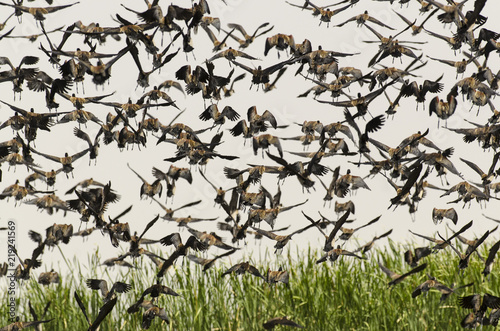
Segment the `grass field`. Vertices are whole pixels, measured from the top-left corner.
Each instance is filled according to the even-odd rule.
[[[458,306],[457,300],[458,296],[482,293],[498,294],[500,288],[495,265],[489,279],[484,281],[481,272],[485,264],[474,256],[463,274],[458,272],[458,257],[449,248],[425,258],[428,265],[425,271],[409,277],[392,289],[388,288],[388,278],[380,269],[377,262],[383,263],[390,269],[402,274],[411,269],[403,260],[404,247],[390,242],[386,249],[369,251],[364,261],[343,256],[333,263],[315,264],[321,252],[309,249],[304,251],[285,251],[278,261],[282,267],[290,272],[290,281],[288,285],[280,283],[271,286],[261,279],[248,274],[242,276],[230,275],[222,278],[221,274],[230,266],[220,262],[204,273],[201,268],[187,260],[178,260],[175,268],[170,270],[164,283],[179,293],[180,297],[160,296],[159,307],[165,307],[170,318],[170,325],[158,319],[154,320],[150,330],[263,330],[262,324],[270,318],[285,315],[309,330],[460,330],[460,322],[470,311]],[[139,298],[143,290],[153,284],[156,270],[150,267],[148,259],[136,262],[147,267],[134,270],[122,269],[123,278],[111,279],[105,269],[98,266],[98,261],[94,254],[81,270],[79,261],[66,261],[74,274],[62,277],[60,283],[44,287],[33,277],[22,285],[18,309],[19,316],[25,321],[32,320],[28,307],[29,299],[39,315],[48,301],[52,303],[44,319],[55,318],[44,326],[44,330],[83,330],[89,327],[77,305],[73,294],[75,289],[86,305],[91,319],[95,318],[102,303],[100,294],[87,288],[84,281],[88,278],[103,278],[109,281],[123,281],[132,285],[132,291],[120,295],[112,313],[101,325],[101,330],[137,330],[141,328],[142,312],[130,315],[125,310]],[[412,299],[411,293],[418,285],[427,279],[426,272],[447,286],[474,283],[472,287],[459,290],[444,302],[440,302],[440,292],[432,289],[427,293]],[[7,308],[2,304],[0,325],[6,325]],[[256,265],[264,276],[268,265]],[[487,256],[487,249],[483,248],[480,254]],[[2,302],[6,302],[7,298],[5,292],[2,296]],[[108,275],[96,274],[102,269]],[[274,257],[270,257],[264,260],[275,261]],[[270,268],[277,270],[275,263]]]

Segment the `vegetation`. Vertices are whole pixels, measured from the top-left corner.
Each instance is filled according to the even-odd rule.
[[[458,307],[457,296],[478,293],[499,294],[500,284],[494,271],[486,281],[482,279],[483,262],[474,256],[463,274],[458,271],[458,260],[456,254],[449,248],[423,259],[428,265],[424,272],[411,276],[393,288],[388,288],[388,278],[379,268],[378,261],[400,274],[411,269],[402,258],[405,247],[390,241],[386,248],[367,252],[366,261],[343,256],[333,263],[315,264],[321,252],[310,249],[306,251],[286,251],[277,259],[278,265],[256,265],[264,276],[268,267],[275,271],[281,266],[290,272],[290,281],[288,285],[280,283],[271,285],[249,274],[238,276],[234,274],[222,278],[221,273],[229,267],[220,263],[205,272],[187,259],[177,262],[176,267],[170,270],[165,284],[179,293],[180,297],[163,296],[159,297],[159,306],[166,307],[170,318],[170,329],[181,330],[262,330],[262,324],[270,318],[284,315],[311,330],[460,330],[460,321],[471,311]],[[91,319],[95,318],[102,303],[100,293],[88,289],[85,284],[86,278],[103,278],[97,271],[101,270],[106,273],[108,281],[120,280],[132,284],[132,291],[120,295],[113,313],[101,324],[101,330],[137,330],[141,328],[142,312],[131,315],[126,312],[127,308],[139,298],[143,290],[151,285],[155,278],[155,270],[149,267],[149,260],[135,262],[146,267],[129,271],[124,267],[121,279],[111,279],[107,268],[98,266],[98,252],[88,259],[88,269],[82,270],[77,260],[65,261],[74,273],[61,278],[61,283],[45,287],[37,283],[35,277],[21,285],[22,298],[18,303],[20,320],[32,320],[28,307],[28,299],[39,315],[48,301],[52,303],[45,318],[55,318],[44,326],[45,330],[82,330],[88,327],[84,318],[76,303],[74,294],[75,289],[86,305]],[[464,288],[451,295],[447,301],[440,303],[440,293],[433,289],[413,299],[410,293],[427,278],[425,271],[447,286],[475,283],[472,287]],[[150,330],[168,329],[166,323],[156,318]],[[0,325],[6,325],[7,308],[2,305]],[[270,252],[261,261],[271,260]],[[483,248],[480,253],[487,257],[487,249]],[[2,301],[6,302],[6,294],[2,294]]]

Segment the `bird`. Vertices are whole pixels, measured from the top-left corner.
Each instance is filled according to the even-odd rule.
[[[266,278],[258,271],[258,269],[250,264],[249,261],[245,261],[247,262],[242,262],[234,265],[220,275],[223,277],[227,275],[232,273],[236,273],[236,275],[241,275],[245,273],[248,273],[252,275],[260,278],[264,280],[265,282]]]
[[[44,285],[49,285],[52,283],[59,283],[60,279],[59,274],[52,269],[51,271],[42,273],[40,274],[38,279],[38,283]]]
[[[66,112],[58,113],[36,113],[33,108],[28,111],[5,102],[1,100],[0,101],[4,104],[10,107],[16,114],[20,114],[24,117],[25,123],[25,132],[26,138],[28,142],[36,140],[37,135],[37,131],[38,129],[50,132],[50,127],[54,125],[52,118],[62,114],[66,114]]]
[[[234,187],[226,190],[222,189],[222,187],[217,188],[211,181],[209,181],[203,173],[204,172],[200,172],[200,174],[213,188],[216,192],[216,196],[214,200],[215,204],[217,204],[222,205],[224,202],[225,195],[227,191],[235,189]]]
[[[145,289],[141,295],[140,300],[139,298],[138,302],[142,302],[147,295],[150,295],[153,299],[158,299],[159,296],[163,294],[168,295],[175,296],[179,296],[179,294],[169,287],[160,283],[160,278],[157,278],[157,282],[151,286]]]
[[[80,65],[82,65],[86,70],[86,72],[92,76],[92,80],[95,85],[102,85],[110,79],[111,75],[111,67],[122,57],[130,50],[132,43],[119,51],[116,56],[106,63],[103,63],[99,58],[96,65],[86,61],[80,61]]]
[[[86,283],[88,287],[94,290],[100,290],[101,294],[104,299],[103,302],[105,303],[109,302],[117,297],[115,293],[126,293],[131,290],[132,286],[128,284],[121,282],[115,282],[112,287],[108,291],[108,286],[106,280],[100,279],[87,279]]]
[[[88,178],[79,182],[67,191],[65,193],[66,195],[71,194],[79,187],[84,189],[89,187],[92,186],[97,186],[102,187],[106,186],[98,181],[97,181],[92,178]]]
[[[475,241],[473,245],[468,247],[466,253],[464,254],[460,253],[447,239],[446,241],[455,252],[460,258],[459,264],[458,266],[460,270],[462,270],[468,267],[469,259],[470,257],[482,243],[488,237],[490,233],[489,231],[486,231],[484,235],[480,238]],[[439,235],[442,239],[444,238]]]
[[[211,62],[219,58],[226,58],[230,63],[236,59],[236,57],[239,57],[251,60],[258,60],[257,58],[250,55],[244,52],[229,47],[229,48],[216,54],[209,59],[208,58],[207,62]]]
[[[355,257],[362,260],[366,259],[366,258],[359,256],[352,252],[345,250],[340,247],[340,245],[337,245],[337,247],[332,249],[325,254],[319,259],[316,261],[316,265],[317,264],[327,261],[325,260],[330,260],[332,263],[336,261],[339,257],[344,255],[346,256],[350,256]]]
[[[287,284],[289,283],[289,272],[285,270],[283,270],[281,266],[277,271],[271,271],[269,268],[266,275],[266,281],[271,284],[281,282]]]
[[[296,48],[295,47],[295,43],[293,35],[289,35],[283,34],[280,33],[270,37],[266,38],[264,54],[264,56],[267,56],[268,52],[275,46],[278,51],[282,51],[285,50],[289,47],[292,49]]]
[[[73,170],[74,170],[73,163],[74,162],[89,152],[88,148],[74,154],[70,155],[66,151],[63,157],[59,157],[48,154],[43,153],[36,150],[31,147],[30,146],[30,150],[34,153],[44,157],[52,161],[60,163],[62,166],[63,171],[66,175],[67,178],[69,178],[69,172],[74,179]]]
[[[350,229],[342,227],[341,226],[340,230],[342,233],[339,238],[340,239],[345,241],[349,239],[356,231],[360,230],[360,229],[375,223],[378,222],[381,217],[381,216],[382,215],[378,216],[366,224],[356,228]]]
[[[214,47],[213,47],[212,51],[214,52],[221,51],[225,46],[226,48],[226,42],[234,30],[234,29],[229,32],[226,33],[226,35],[222,41],[219,41],[216,37],[212,30],[207,26],[202,26],[202,27],[205,31],[209,37],[209,38],[212,42]],[[212,58],[208,60],[206,60],[211,62],[216,58],[212,57]]]
[[[364,24],[368,21],[376,24],[383,27],[387,28],[391,30],[395,29],[385,24],[379,20],[373,17],[368,14],[368,11],[365,10],[363,13],[352,17],[342,23],[336,25],[333,27],[341,27],[350,22],[354,21],[360,26]]]
[[[145,195],[151,198],[158,194],[159,197],[161,197],[163,187],[161,183],[161,179],[157,179],[151,184],[150,184],[141,176],[134,170],[132,169],[128,163],[127,164],[127,165],[130,169],[135,174],[142,180],[143,184],[141,185],[140,192],[140,196],[141,198]]]
[[[433,0],[428,1],[428,3],[445,12],[438,15],[438,20],[443,23],[448,23],[457,22],[459,14],[457,13],[462,10],[461,9],[466,1],[464,1],[457,3],[448,3],[448,5],[444,5],[440,3]]]
[[[458,302],[461,307],[468,309],[472,309],[475,316],[480,321],[482,320],[488,308],[495,309],[500,308],[500,298],[486,293],[482,294],[484,295],[478,294],[474,294],[466,296],[460,297],[458,298]]]
[[[295,231],[290,234],[286,235],[276,235],[275,233],[268,231],[263,230],[259,228],[252,227],[252,229],[258,233],[271,239],[276,241],[276,243],[274,247],[276,250],[275,249],[275,254],[282,251],[282,250],[287,243],[291,240],[293,235],[304,232],[306,230],[316,225],[312,224],[311,224],[307,226]]]
[[[256,85],[265,84],[270,82],[269,76],[275,72],[281,69],[286,65],[290,65],[290,64],[294,63],[295,59],[289,59],[270,66],[265,68],[259,65],[257,68],[252,68],[236,61],[237,60],[232,60],[232,64],[241,68],[251,74],[252,74],[252,85]]]
[[[55,185],[57,176],[59,173],[63,171],[63,167],[56,170],[52,169],[49,171],[44,171],[33,167],[29,168],[33,171],[33,173],[26,177],[25,180],[25,186],[30,188],[31,184],[30,183],[38,179],[40,179],[46,182],[47,186],[47,188]]]
[[[313,4],[309,1],[306,1],[306,5],[310,5],[314,10],[313,14],[314,13],[318,13],[320,17],[320,21],[319,26],[322,22],[326,22],[328,28],[331,21],[331,18],[341,12],[347,9],[352,5],[350,4],[349,4],[343,7],[338,8],[334,10],[329,10],[328,6],[324,7],[319,7]]]
[[[104,261],[103,262],[101,265],[104,265],[108,267],[112,267],[116,265],[130,268],[138,268],[129,263],[130,262],[124,261],[124,260],[126,256],[125,254],[115,258],[111,258]]]
[[[364,133],[360,130],[354,119],[356,115],[351,115],[347,108],[345,109],[344,114],[347,122],[351,127],[355,129],[358,134],[358,149],[360,153],[369,153],[370,151],[368,146],[369,138],[369,134],[377,131],[381,129],[384,124],[385,120],[381,114],[373,118],[366,124]],[[359,116],[362,116],[363,114],[358,112]]]
[[[157,306],[153,306],[144,311],[143,316],[141,327],[144,329],[148,329],[151,325],[152,321],[155,317],[159,317],[160,319],[164,321],[169,325],[170,321],[166,313],[166,312],[165,308],[161,308]]]
[[[498,157],[496,157],[494,162],[487,173],[484,173],[479,166],[472,162],[462,158],[459,159],[466,164],[471,168],[477,173],[478,173],[481,178],[482,184],[485,185],[490,184],[493,179],[495,175],[494,170]]]
[[[412,35],[416,35],[420,33],[423,29],[423,25],[440,9],[436,8],[438,9],[433,10],[422,22],[420,25],[416,25],[415,22],[416,21],[412,22],[402,15],[396,11],[394,11],[407,25],[411,27],[412,31]]]
[[[388,284],[388,286],[394,286],[400,283],[407,277],[411,275],[419,272],[423,270],[427,267],[427,266],[426,262],[412,269],[408,272],[406,273],[401,275],[394,272],[390,270],[383,265],[379,262],[379,266],[381,269],[391,280]]]
[[[241,116],[230,106],[225,106],[220,112],[216,104],[211,104],[205,111],[200,114],[199,118],[204,121],[212,119],[215,121],[212,127],[219,125],[220,128],[225,122],[225,117],[232,121],[238,120]]]
[[[455,52],[461,48],[462,46],[462,41],[459,39],[454,37],[450,37],[439,34],[428,30],[424,28],[423,28],[428,34],[432,36],[447,42],[447,43],[452,50],[453,48],[454,52]]]
[[[18,11],[31,14],[35,20],[42,22],[46,19],[44,15],[50,14],[58,11],[75,5],[80,2],[76,2],[71,4],[57,6],[43,7],[29,7],[16,4],[8,4],[0,2],[0,5],[15,8],[16,12]]]
[[[11,331],[20,330],[31,327],[36,327],[40,325],[40,324],[47,323],[51,322],[53,319],[48,320],[36,321],[23,322],[19,320],[19,317],[17,317],[15,322],[12,323],[1,328],[0,329],[2,331]]]
[[[279,138],[270,134],[261,134],[263,135],[255,136],[252,139],[252,140],[254,155],[257,155],[257,152],[259,148],[266,149],[268,149],[270,145],[272,145],[276,147],[278,151],[278,153],[281,159],[283,156],[283,152]]]
[[[381,235],[373,237],[373,239],[367,243],[353,251],[353,253],[356,253],[360,251],[364,254],[372,248],[377,240],[381,239],[388,236],[392,233],[392,229],[388,231]]]
[[[400,92],[403,97],[415,96],[417,103],[417,108],[419,103],[425,103],[425,96],[428,92],[433,93],[437,93],[441,92],[443,88],[443,84],[438,82],[443,78],[443,75],[433,81],[428,80],[424,80],[423,84],[419,85],[414,81],[409,84],[405,82],[401,88]]]
[[[449,242],[471,227],[473,223],[473,220],[465,225],[458,231],[454,233],[451,237],[446,240],[443,239],[441,240],[418,234],[410,230],[408,231],[414,235],[418,236],[427,240],[435,243],[436,244],[433,248],[432,246],[432,251],[435,253],[439,250],[443,249],[449,246]]]
[[[345,197],[345,196],[349,190],[354,191],[360,188],[365,188],[363,189],[371,190],[366,183],[360,176],[352,175],[350,169],[348,169],[345,175],[339,176],[335,184],[335,195],[341,198]]]
[[[455,224],[457,224],[458,220],[458,215],[454,208],[443,209],[439,209],[434,207],[432,211],[432,218],[435,224],[437,224],[442,221],[445,217],[449,219]]]
[[[176,248],[175,253],[178,256],[186,256],[188,248],[191,248],[197,251],[204,251],[208,249],[208,245],[200,241],[193,235],[189,237],[185,244],[182,243],[181,238],[179,233],[173,233],[160,239],[160,243],[165,246],[172,245]]]
[[[404,256],[405,262],[414,268],[418,265],[418,261],[419,261],[423,258],[430,255],[432,251],[430,247],[425,246],[423,247],[418,247],[413,250],[409,249],[405,251]]]
[[[241,25],[234,23],[228,23],[228,27],[234,30],[238,30],[243,36],[244,39],[241,39],[232,34],[231,33],[230,37],[238,42],[240,48],[246,48],[252,43],[256,40],[255,39],[271,31],[274,27],[275,26],[272,26],[264,31],[260,32],[262,33],[257,34],[260,30],[268,26],[269,26],[269,22],[264,22],[266,23],[263,23],[255,29],[253,34],[249,35],[246,31]]]
[[[465,58],[460,61],[456,61],[443,59],[439,59],[428,56],[431,59],[447,65],[456,68],[456,77],[457,79],[459,74],[463,74],[466,71],[467,65],[473,61],[473,59],[471,56],[467,61]]]
[[[415,298],[421,294],[425,292],[427,292],[432,288],[434,288],[438,290],[443,293],[449,293],[453,291],[452,289],[437,281],[435,277],[433,277],[428,274],[427,273],[428,280],[427,280],[419,285],[417,287],[412,293],[412,298]]]
[[[203,273],[214,265],[215,261],[224,257],[231,255],[237,251],[236,248],[225,253],[216,256],[210,259],[208,259],[202,258],[194,255],[190,255],[186,256],[192,261],[203,266]]]
[[[99,142],[99,133],[102,133],[101,129],[94,139],[94,141],[91,140],[89,135],[80,129],[75,127],[73,133],[74,131],[75,136],[87,142],[87,143],[89,147],[89,165],[92,159],[93,160],[97,163],[97,158],[100,145]]]
[[[228,245],[223,242],[221,237],[219,237],[216,233],[212,232],[211,233],[203,232],[193,229],[187,226],[188,230],[188,231],[198,238],[199,241],[209,246],[215,246],[222,249],[227,250],[231,250],[235,249],[235,248]]]
[[[109,301],[102,306],[99,311],[98,315],[92,323],[87,314],[85,306],[75,290],[74,295],[75,299],[86,320],[89,325],[89,330],[98,330],[99,326],[102,322],[113,309],[117,302],[117,297]]]
[[[263,91],[266,93],[276,89],[276,84],[278,80],[282,77],[284,73],[287,69],[288,68],[284,67],[280,69],[277,74],[273,81],[268,83],[265,83],[263,87]]]
[[[179,210],[193,206],[197,205],[203,201],[199,200],[188,203],[174,209],[168,208],[153,197],[152,199],[165,211],[165,215],[161,217],[162,219],[167,220],[173,220],[174,218],[174,213]]]
[[[454,96],[449,93],[445,102],[437,96],[430,101],[429,108],[429,116],[432,116],[433,113],[435,113],[439,119],[444,119],[447,123],[447,119],[451,117],[455,112],[458,104]],[[438,125],[439,127],[439,120]]]
[[[421,162],[429,165],[434,167],[438,172],[442,169],[445,169],[458,176],[462,178],[462,174],[458,171],[452,162],[448,159],[453,153],[455,148],[451,147],[444,150],[433,153],[423,153],[418,159],[417,163]]]
[[[500,246],[500,241],[497,241],[490,249],[488,255],[488,256],[485,262],[485,266],[482,272],[482,273],[486,278],[491,272],[491,268],[493,264],[494,260]]]

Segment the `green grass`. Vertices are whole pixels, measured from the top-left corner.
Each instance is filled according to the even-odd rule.
[[[489,280],[484,281],[481,272],[484,265],[475,255],[463,274],[458,272],[458,258],[449,248],[424,259],[428,264],[426,271],[446,285],[474,282],[472,287],[461,290],[444,302],[440,302],[440,293],[434,290],[413,299],[410,294],[416,286],[427,279],[425,273],[414,275],[392,289],[387,288],[388,278],[379,269],[377,261],[381,262],[391,269],[401,274],[411,269],[403,261],[403,247],[392,242],[385,248],[371,251],[363,261],[343,256],[332,264],[328,262],[319,265],[315,263],[321,252],[309,249],[304,251],[285,251],[278,260],[281,266],[290,272],[290,284],[268,285],[258,278],[247,274],[243,276],[230,275],[222,278],[221,274],[227,267],[216,266],[203,273],[200,266],[178,260],[175,268],[167,274],[163,283],[179,293],[180,297],[162,296],[159,300],[159,305],[166,308],[171,319],[169,329],[166,323],[155,319],[150,330],[262,330],[262,323],[273,317],[286,315],[309,330],[459,330],[461,320],[469,311],[458,306],[457,296],[488,292],[494,295],[500,294],[500,285],[494,268]],[[61,283],[46,287],[39,285],[33,277],[22,285],[22,296],[18,303],[18,310],[21,320],[31,320],[28,308],[29,299],[39,314],[48,301],[53,302],[46,317],[55,319],[45,326],[45,330],[83,330],[87,328],[86,322],[76,303],[73,294],[76,290],[86,305],[91,319],[96,318],[102,299],[97,291],[91,291],[84,284],[85,279],[100,277],[109,279],[109,275],[98,275],[98,260],[95,253],[87,263],[80,263],[76,260],[66,262],[74,274],[63,277]],[[120,280],[132,284],[132,291],[120,296],[113,312],[101,325],[101,330],[139,330],[142,319],[142,312],[130,315],[125,311],[155,279],[155,271],[151,266],[148,258],[136,262],[143,267],[129,272],[124,268]],[[0,324],[5,326],[7,313],[6,307],[2,304]],[[264,274],[269,265],[258,265],[259,270]],[[483,248],[480,254],[487,256],[487,249]],[[2,301],[6,303],[7,295],[2,293]],[[279,264],[272,264],[271,268],[276,270]],[[261,261],[276,261],[265,257]]]

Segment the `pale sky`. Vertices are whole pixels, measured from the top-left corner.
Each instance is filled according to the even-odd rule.
[[[440,199],[441,192],[427,190],[427,197],[419,204],[414,223],[405,205],[393,211],[387,209],[396,193],[381,175],[365,180],[371,191],[361,189],[343,199],[334,197],[331,208],[323,205],[324,189],[316,178],[315,191],[303,193],[295,177],[288,178],[282,186],[282,202],[285,207],[309,199],[307,204],[284,213],[278,217],[276,227],[291,225],[285,233],[308,225],[300,210],[316,219],[319,212],[336,220],[334,202],[354,201],[356,209],[354,228],[382,214],[379,223],[355,233],[360,245],[392,228],[391,240],[402,243],[412,241],[419,245],[427,244],[411,235],[408,230],[432,236],[437,231],[446,232],[446,224],[457,230],[472,219],[475,225],[465,235],[471,239],[494,227],[495,223],[484,218],[481,213],[495,217],[500,203],[492,198],[484,210],[475,202],[464,208],[462,202],[451,205],[446,202],[456,199],[456,193]],[[361,54],[339,59],[339,67],[354,66],[366,73],[380,69],[379,65],[367,69],[367,63],[377,51],[379,45],[362,42],[376,39],[371,31],[352,22],[340,28],[319,24],[319,18],[312,16],[310,11],[291,6],[281,1],[227,1],[227,6],[220,1],[210,1],[211,16],[220,18],[222,27],[227,30],[227,23],[240,23],[250,33],[262,23],[269,22],[274,28],[243,51],[262,61],[237,60],[249,66],[269,66],[288,57],[283,51],[279,60],[275,48],[264,58],[265,37],[279,33],[292,34],[297,44],[308,38],[315,50],[320,44],[322,49]],[[167,171],[171,163],[162,160],[175,154],[175,146],[165,143],[156,145],[156,139],[149,132],[147,148],[119,151],[115,143],[105,146],[102,142],[97,163],[89,165],[88,154],[74,164],[74,178],[59,174],[55,185],[56,194],[63,199],[74,199],[77,195],[63,195],[67,190],[81,180],[92,177],[103,183],[110,181],[122,198],[117,204],[110,204],[107,215],[113,217],[132,204],[132,211],[122,218],[120,222],[129,222],[132,231],[142,232],[144,226],[158,214],[164,214],[160,207],[149,199],[139,200],[140,179],[126,167],[127,163],[151,183],[154,179],[151,173],[152,166]],[[235,95],[218,101],[219,110],[230,104],[244,119],[247,109],[255,105],[260,113],[267,109],[274,114],[279,125],[289,125],[288,129],[268,130],[279,138],[301,135],[299,124],[306,120],[319,120],[325,124],[343,120],[343,109],[314,101],[311,94],[306,98],[296,98],[314,84],[294,74],[298,67],[296,63],[289,67],[273,92],[265,93],[254,85],[249,91],[251,75],[235,84]],[[395,148],[402,139],[418,131],[431,130],[427,137],[442,149],[454,146],[455,152],[451,160],[468,181],[479,182],[479,176],[461,161],[460,157],[476,162],[485,172],[489,169],[494,151],[483,151],[476,143],[464,144],[461,136],[442,127],[444,123],[428,113],[429,102],[434,95],[428,94],[426,103],[416,111],[414,98],[403,98],[395,116],[387,118],[384,127],[371,137]],[[85,97],[116,92],[104,101],[125,103],[130,96],[135,102],[144,92],[167,79],[175,79],[174,72],[187,62],[194,67],[213,55],[207,34],[201,29],[193,36],[196,59],[181,52],[168,64],[150,78],[150,88],[136,88],[137,69],[130,55],[126,55],[113,66],[110,81],[97,89],[87,75],[84,82]],[[36,245],[28,239],[27,232],[31,229],[44,234],[46,228],[55,223],[73,224],[76,232],[80,224],[78,214],[69,212],[65,218],[61,211],[51,216],[32,205],[15,204],[14,199],[0,201],[0,227],[10,218],[17,221],[19,251],[23,259],[29,256]],[[193,228],[210,231],[216,230],[216,222],[224,220],[224,212],[212,203],[216,193],[199,174],[198,166],[192,166],[193,185],[179,179],[175,196],[166,202],[167,207],[174,208],[202,198],[202,204],[178,212],[175,216],[220,217],[217,221],[194,224]],[[443,74],[444,91],[437,95],[444,99],[456,80],[455,69],[438,63],[425,57],[461,60],[463,55],[454,52],[443,42],[423,32],[415,37],[407,30],[397,39],[428,42],[415,51],[428,64],[414,73],[419,77],[409,77],[420,83],[425,79],[434,80]],[[235,161],[211,160],[204,174],[217,186],[228,188],[235,184],[222,173],[223,166],[242,169],[252,164],[278,165],[271,160],[253,154],[250,139],[245,143],[243,137],[232,137],[228,131],[236,122],[226,121],[222,128],[224,143],[215,150],[223,154],[239,155]],[[89,0],[47,16],[45,23],[46,31],[81,20],[85,26],[94,21],[105,27],[116,26],[112,18],[116,13],[135,23],[137,18],[116,3]],[[337,24],[366,10],[373,16],[399,31],[406,26],[393,10],[397,11],[418,24],[425,18],[418,13],[419,4],[415,1],[401,7],[398,3],[362,1],[333,18],[331,25]],[[72,155],[88,146],[73,135],[73,128],[79,126],[72,122],[54,126],[50,132],[39,132],[34,148],[48,154],[62,157],[65,151]],[[40,56],[40,61],[36,66],[54,78],[58,77],[57,68],[53,68],[38,48],[41,42],[48,49],[47,40],[42,36],[33,43],[25,39],[2,39],[2,56],[7,56],[16,66],[24,55]],[[116,256],[129,247],[123,242],[120,249],[113,248],[107,237],[94,232],[87,242],[78,237],[73,238],[69,245],[60,244],[67,257],[74,254],[83,260],[98,247],[103,259]],[[200,94],[186,97],[176,89],[169,89],[168,93],[185,112],[177,119],[197,130],[212,125],[197,118],[205,108]],[[491,115],[490,107],[483,107],[476,118],[477,109],[459,96],[459,105],[454,116],[446,123],[450,128],[473,127],[463,120],[484,124]],[[31,92],[25,85],[21,101],[14,101],[11,83],[1,83],[0,88],[1,99],[27,110],[32,107],[38,112],[47,112],[43,93]],[[340,164],[342,176],[349,169],[355,174],[363,177],[369,174],[370,166],[357,167],[345,161],[359,161],[359,156],[324,158],[321,163],[333,169]],[[23,14],[21,25],[12,17],[1,34],[14,27],[13,36],[39,33],[40,29],[29,14]],[[311,229],[294,237],[289,249],[313,247],[321,249],[323,242],[317,230]],[[172,223],[159,221],[144,237],[158,239],[180,230],[184,241],[190,234]],[[18,179],[22,184],[29,173],[24,166],[8,169],[8,164],[1,164],[3,174],[0,191]],[[453,206],[460,215],[456,227],[448,219],[435,226],[431,216],[433,207],[446,208]],[[258,256],[258,248],[273,248],[274,242],[266,238],[257,244],[249,237],[240,254]],[[151,108],[149,112],[165,125],[179,112],[171,107],[157,109]],[[115,53],[124,47],[124,41],[118,42],[108,37],[108,41],[96,49],[100,53]],[[44,264],[39,270],[49,270],[60,261],[60,253],[56,249],[43,255]],[[443,27],[434,16],[426,24],[426,29],[449,36],[455,28]],[[368,108],[373,116],[383,114],[387,107],[387,99],[382,95]],[[103,120],[112,108],[89,104],[84,108]],[[404,69],[412,60],[404,56],[402,60],[386,58],[380,64]],[[216,74],[226,76],[232,68],[224,58],[214,61]],[[277,191],[276,178],[266,173],[261,184],[273,194]],[[70,37],[64,49],[73,50],[81,46],[83,36],[75,35]],[[366,85],[353,84],[346,92],[353,96],[369,93]],[[284,151],[303,151],[300,142],[282,141]],[[151,70],[151,58],[138,44],[141,60],[145,70]],[[46,171],[58,166],[53,162],[34,155],[36,162]],[[3,103],[0,107],[0,121],[4,122],[15,113]],[[80,127],[92,137],[98,132],[99,126],[91,122]],[[144,3],[135,1],[123,1],[124,6],[140,11],[145,10]],[[154,41],[161,50],[169,43],[171,37],[165,33],[161,47],[161,34],[157,33]],[[71,103],[57,96],[60,111],[73,111]],[[483,15],[500,10],[496,2],[487,1]],[[494,73],[498,67],[498,54],[492,52],[488,64]],[[0,131],[0,142],[12,139],[12,129],[6,128]],[[370,24],[386,38],[396,32]],[[463,180],[452,174],[448,174],[449,187]],[[200,135],[207,142],[217,132],[216,128]],[[428,178],[432,184],[442,185],[434,170]],[[62,36],[61,31],[49,35],[53,43],[58,44]],[[491,19],[483,26],[498,31],[499,24]],[[8,7],[1,7],[0,22],[12,12]],[[464,76],[457,79],[469,77],[477,69],[471,63]],[[290,162],[303,159],[285,152],[284,158]],[[355,249],[358,245],[353,239],[345,245],[345,249]],[[387,92],[393,100],[399,92],[391,87]],[[45,182],[35,182],[36,189],[46,190]],[[372,158],[381,159],[376,148],[372,146]],[[186,160],[179,160],[175,166],[189,167]],[[329,172],[322,180],[328,185],[332,176]],[[174,51],[182,46],[179,39],[170,50]],[[311,152],[319,148],[315,141],[307,150]],[[230,234],[218,231],[230,244]],[[244,71],[236,66],[233,78]],[[158,245],[167,257],[171,250]],[[319,99],[332,101],[326,92]],[[219,250],[211,249],[207,255],[220,254]],[[236,41],[229,39],[228,44],[237,49]],[[350,150],[357,151],[352,142],[348,141]],[[473,1],[468,2],[465,9],[472,9]],[[233,255],[232,261],[239,260],[242,255]],[[259,186],[252,186],[249,191],[256,192]],[[364,129],[365,121],[359,120],[359,126]],[[169,3],[160,1],[165,10]],[[336,78],[330,73],[327,82]],[[187,6],[189,2],[180,2],[179,6]],[[276,155],[276,149],[271,147],[270,152]],[[267,224],[261,223],[262,228],[269,229]],[[159,201],[166,203],[164,194]],[[337,100],[347,100],[344,95]],[[378,245],[387,243],[385,238]],[[8,70],[4,64],[0,70]]]

